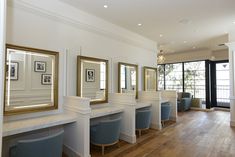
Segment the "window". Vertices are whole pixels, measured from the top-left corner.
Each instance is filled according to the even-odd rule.
[[[126,67],[125,66],[121,66],[121,89],[126,89]]]
[[[183,82],[182,67],[182,63],[178,63],[174,64],[166,64],[165,67],[165,89],[168,90],[175,90],[179,92],[182,92],[183,90]]]
[[[164,90],[164,74],[165,76],[164,72],[165,73],[164,67],[166,66],[162,65],[158,65],[158,90]]]
[[[184,63],[184,91],[186,92],[190,92],[193,96],[195,98],[201,98],[202,102],[205,102],[206,95],[205,76],[205,61],[199,61],[195,62],[190,62]]]
[[[104,90],[106,85],[105,82],[106,82],[105,79],[106,73],[105,75],[106,71],[106,64],[107,63],[104,62],[100,63],[100,89],[103,90]]]
[[[131,70],[131,85],[134,86],[136,85],[136,71],[135,70]]]

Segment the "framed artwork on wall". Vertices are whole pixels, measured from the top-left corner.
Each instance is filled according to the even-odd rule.
[[[34,71],[37,72],[46,72],[46,62],[40,61],[35,61],[34,64]]]
[[[8,61],[6,64],[6,79],[8,80],[10,76],[10,80],[14,80],[12,81],[16,80],[14,81],[18,80],[19,63],[17,62],[10,62],[10,66]]]
[[[95,70],[93,69],[86,69],[86,82],[95,82]]]
[[[41,84],[44,85],[51,85],[52,83],[52,75],[50,74],[42,74],[41,77]]]

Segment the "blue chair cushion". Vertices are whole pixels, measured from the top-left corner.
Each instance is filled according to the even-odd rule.
[[[138,109],[140,110],[136,110],[136,129],[146,129],[150,127],[151,119],[151,113],[150,109]]]
[[[63,135],[64,131],[62,131],[53,135],[41,138],[29,140],[22,140],[18,141],[16,145],[10,148],[10,157],[61,157],[62,155],[63,139]]]
[[[169,120],[170,117],[171,107],[169,103],[167,104],[161,104],[161,119],[162,121]]]
[[[117,119],[108,120],[100,121],[99,124],[95,125],[90,127],[90,137],[91,143],[96,144],[111,144],[119,140],[121,124],[121,118],[117,118]]]

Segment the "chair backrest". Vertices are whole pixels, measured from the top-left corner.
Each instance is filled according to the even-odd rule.
[[[62,156],[63,138],[64,131],[62,131],[53,135],[41,138],[29,140],[21,140],[17,142],[16,149],[16,157],[60,157]]]
[[[170,116],[171,106],[170,104],[165,104],[163,105],[162,103],[161,108],[161,120],[169,120]]]
[[[146,129],[150,127],[151,117],[151,110],[149,109],[143,109],[145,110],[138,109],[140,110],[136,110],[136,129]]]
[[[182,94],[182,98],[192,98],[192,97],[191,93],[185,92]]]
[[[177,100],[180,101],[181,101],[183,92],[178,92],[177,95]]]
[[[96,140],[101,144],[110,144],[115,142],[118,141],[120,135],[121,123],[121,117],[117,117],[119,118],[113,119],[100,121],[98,126],[97,129],[97,133],[96,138],[97,138]]]

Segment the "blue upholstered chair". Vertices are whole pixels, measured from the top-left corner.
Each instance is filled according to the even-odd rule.
[[[141,132],[142,130],[146,130],[149,129],[151,120],[151,113],[150,109],[139,109],[137,110],[136,111],[136,130],[139,132],[139,136],[141,136]]]
[[[121,119],[119,116],[119,118],[108,120],[104,120],[99,122],[99,124],[91,126],[90,131],[90,137],[91,143],[95,145],[103,147],[102,148],[102,155],[104,155],[104,150],[105,146],[110,146],[118,143],[119,141],[120,132],[121,124]]]
[[[163,127],[166,120],[167,122],[170,118],[171,106],[169,102],[165,103],[162,103],[161,106],[161,121]]]
[[[186,111],[190,109],[192,100],[192,96],[191,93],[184,92],[180,92],[179,94],[178,92],[177,105],[178,111]]]
[[[63,139],[63,135],[64,131],[62,131],[53,135],[41,138],[35,139],[26,140],[22,140],[18,141],[16,145],[10,148],[10,157],[61,157],[62,155]]]

